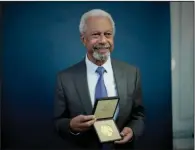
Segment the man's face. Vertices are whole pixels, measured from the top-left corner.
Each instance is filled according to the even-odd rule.
[[[96,60],[101,60],[99,61],[106,60],[110,54],[110,52],[112,52],[114,47],[113,34],[113,30],[112,25],[108,17],[89,17],[86,23],[87,29],[86,27],[86,31],[82,37],[83,44],[84,44],[87,49],[89,55],[95,59]]]

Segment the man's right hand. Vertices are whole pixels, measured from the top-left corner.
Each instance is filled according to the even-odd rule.
[[[90,129],[91,126],[95,123],[96,119],[94,115],[86,115],[88,116],[84,115],[80,115],[75,117],[70,121],[70,127],[72,131],[77,132],[82,132],[87,130]]]

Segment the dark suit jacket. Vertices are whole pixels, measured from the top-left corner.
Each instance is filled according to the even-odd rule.
[[[93,128],[87,132],[77,135],[72,135],[69,131],[69,125],[71,118],[81,114],[86,115],[92,114],[92,108],[87,81],[87,76],[85,60],[78,63],[67,69],[60,72],[57,77],[57,82],[54,113],[55,115],[55,125],[57,132],[62,138],[68,142],[67,148],[76,149],[88,148],[93,149],[99,148],[99,141],[97,136]],[[120,149],[130,148],[139,136],[142,135],[144,127],[144,108],[142,103],[142,99],[140,79],[140,74],[137,68],[117,60],[111,59],[118,94],[120,98],[119,105],[120,108],[118,118],[116,121],[116,123],[120,131],[125,127],[130,127],[133,131],[134,134],[133,141],[128,143],[124,145],[115,145],[115,149],[119,148]]]

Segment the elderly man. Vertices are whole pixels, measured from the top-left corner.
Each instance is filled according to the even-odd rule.
[[[69,143],[70,148],[84,149],[88,148],[93,149],[129,149],[138,137],[143,133],[144,125],[144,109],[142,101],[140,77],[139,70],[135,67],[111,58],[110,55],[114,48],[115,25],[111,15],[104,11],[99,9],[94,9],[84,14],[81,18],[79,29],[80,29],[80,35],[83,45],[87,48],[86,57],[78,63],[60,72],[57,77],[57,82],[55,102],[55,126],[59,135]],[[120,97],[120,101],[115,113],[114,118],[117,126],[123,138],[120,140],[105,144],[100,143],[97,135],[93,127],[93,125],[96,119],[92,114],[92,110],[100,88],[105,92],[101,93],[98,97],[111,97],[116,96]]]

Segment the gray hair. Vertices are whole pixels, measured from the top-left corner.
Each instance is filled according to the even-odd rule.
[[[100,9],[94,9],[92,10],[91,10],[83,14],[81,18],[79,28],[80,34],[83,34],[86,30],[87,26],[86,28],[86,21],[89,17],[96,16],[108,17],[110,20],[112,25],[113,31],[113,35],[115,35],[115,24],[110,14],[107,12]]]

